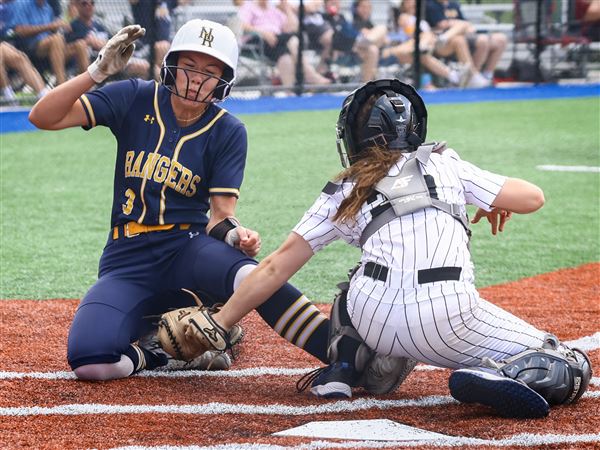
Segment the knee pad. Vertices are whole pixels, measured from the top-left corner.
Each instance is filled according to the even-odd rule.
[[[357,377],[354,384],[363,388],[369,393],[379,395],[392,392],[401,384],[412,371],[416,365],[418,361],[402,357],[395,357],[378,354],[367,345],[353,326],[346,307],[349,282],[338,284],[339,291],[334,300],[330,320],[330,331],[328,351],[329,363],[339,362],[340,354],[344,351],[340,348],[344,345],[344,340],[351,339],[358,345],[354,357],[354,366]],[[350,279],[355,271],[351,271],[349,275]]]
[[[504,361],[499,366],[500,372],[509,377],[524,383],[543,397],[550,405],[567,404],[576,402],[586,390],[592,375],[591,363],[586,353],[578,348],[571,349],[563,344],[559,344],[555,336],[546,341],[551,345],[546,345],[541,348],[530,348]]]

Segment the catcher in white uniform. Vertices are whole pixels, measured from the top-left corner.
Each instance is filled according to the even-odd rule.
[[[461,402],[480,403],[493,407],[500,415],[512,417],[543,417],[549,413],[549,405],[572,403],[583,394],[591,376],[590,360],[582,350],[568,348],[554,336],[538,329],[481,298],[475,288],[473,270],[469,249],[469,226],[465,204],[478,206],[473,224],[485,216],[492,225],[492,232],[501,231],[512,213],[532,213],[544,204],[544,195],[538,187],[523,180],[493,174],[460,159],[457,153],[441,144],[425,144],[427,113],[423,100],[412,87],[397,80],[378,80],[366,84],[346,98],[337,123],[338,147],[345,169],[334,183],[329,183],[280,248],[261,262],[242,284],[221,311],[211,317],[226,330],[265,299],[305,264],[320,249],[338,238],[363,249],[359,268],[352,274],[347,295],[339,295],[334,304],[332,322],[339,325],[332,335],[332,341],[356,332],[367,346],[380,354],[408,358],[437,366],[455,369],[449,380],[451,395]],[[320,396],[349,396],[354,368],[333,358],[331,365],[313,377],[311,391]]]

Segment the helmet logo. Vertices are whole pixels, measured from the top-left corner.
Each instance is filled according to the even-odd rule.
[[[203,40],[201,45],[212,47],[212,43],[214,39],[213,33],[213,29],[211,28],[202,27],[202,30],[200,34],[199,38]]]

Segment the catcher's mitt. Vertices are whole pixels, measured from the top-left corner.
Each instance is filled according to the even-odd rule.
[[[236,323],[228,333],[212,319],[211,315],[219,310],[217,305],[210,308],[202,306],[177,309],[163,314],[158,324],[157,336],[164,351],[179,360],[190,361],[209,350],[225,351],[240,341],[243,336],[243,329]]]

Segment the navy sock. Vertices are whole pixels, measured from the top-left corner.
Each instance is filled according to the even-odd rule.
[[[259,306],[256,310],[266,323],[270,325],[277,333],[293,344],[301,348],[324,363],[328,363],[327,354],[329,319],[311,302],[298,290],[288,283],[270,297],[266,302]]]
[[[134,367],[133,374],[145,369],[150,370],[167,364],[167,357],[163,354],[154,353],[135,344],[131,344],[123,354],[132,360]]]

